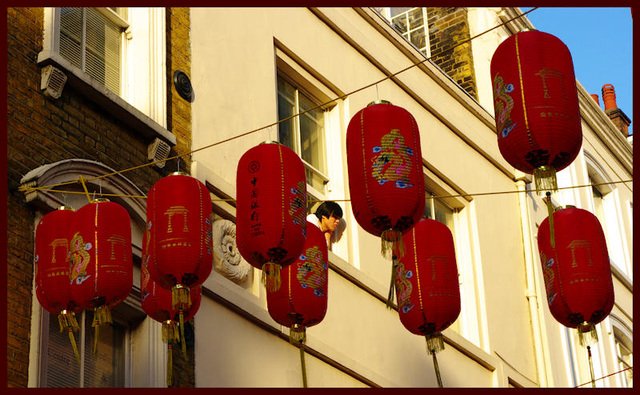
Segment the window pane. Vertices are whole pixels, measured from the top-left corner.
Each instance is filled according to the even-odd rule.
[[[403,33],[407,32],[407,27],[406,14],[402,14],[398,16],[393,18],[392,19],[392,25],[395,30],[401,33]]]
[[[75,67],[82,68],[81,60],[82,54],[81,46],[82,42],[82,8],[61,8],[60,15],[60,55],[72,63]]]
[[[410,42],[419,49],[423,49],[426,45],[425,35],[425,31],[423,27],[421,27],[411,32],[410,33],[411,37],[410,38]]]
[[[323,139],[323,127],[324,129],[323,112],[320,110],[312,110],[300,116],[300,138],[301,150],[300,154],[303,159],[317,169],[323,172],[325,167],[323,151],[324,142]],[[300,111],[303,112],[315,107],[317,105],[300,93],[299,96]]]
[[[93,8],[87,8],[86,37],[86,60],[85,71],[100,82],[116,93],[120,92],[120,28]]]
[[[397,16],[400,14],[405,14],[403,17],[407,16],[406,15],[405,13],[413,8],[414,7],[390,7],[391,15],[392,18]]]
[[[79,387],[80,368],[74,354],[70,339],[67,332],[60,332],[59,328],[58,317],[54,314],[49,314],[49,327],[48,336],[49,340],[46,349],[46,359],[47,363],[46,372],[46,380],[43,384],[44,387],[53,388],[60,388]],[[77,331],[74,335],[77,346],[80,347],[79,341],[81,337]],[[77,318],[81,318],[81,314],[78,314]]]
[[[418,7],[413,9],[408,13],[409,19],[409,27],[407,27],[411,30],[424,25],[422,8]]]
[[[281,120],[290,117],[296,113],[295,108],[295,91],[293,87],[281,78],[278,76],[278,120]],[[296,146],[295,129],[297,118],[293,118],[278,124],[279,142],[284,145],[297,152]]]

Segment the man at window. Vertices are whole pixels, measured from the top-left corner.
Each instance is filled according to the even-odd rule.
[[[332,201],[326,201],[319,205],[314,213],[307,216],[307,222],[311,223],[319,227],[323,232],[327,241],[327,245],[330,250],[333,243],[338,242],[341,238],[346,226],[346,222],[342,219],[343,213],[342,209],[339,204]]]

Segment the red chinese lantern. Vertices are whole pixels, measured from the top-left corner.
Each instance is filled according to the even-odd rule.
[[[94,351],[95,352],[98,339],[97,333],[100,326],[112,323],[111,309],[124,301],[129,294],[133,284],[133,276],[130,217],[125,208],[106,199],[97,199],[79,209],[75,216],[74,234],[70,242],[70,276],[71,292],[74,299],[81,307],[95,311],[92,325],[96,328]]]
[[[147,199],[147,228],[149,240],[143,253],[149,256],[148,271],[153,280],[163,287],[172,291],[174,308],[178,308],[180,304],[185,309],[189,307],[189,289],[203,284],[211,272],[213,263],[212,246],[212,223],[213,219],[211,198],[206,186],[196,179],[184,173],[176,172],[157,181],[150,190]]]
[[[419,221],[424,211],[425,201],[425,194],[419,131],[414,117],[406,110],[384,100],[370,104],[352,117],[347,128],[346,143],[349,186],[352,207],[356,221],[365,231],[381,238],[381,248],[383,256],[392,255],[393,260],[404,254],[402,235]],[[395,271],[392,270],[391,283],[387,305],[391,307]]]
[[[591,340],[597,340],[595,325],[603,320],[611,312],[614,302],[614,292],[611,274],[610,263],[603,230],[596,216],[585,210],[570,206],[563,209],[559,208],[543,221],[538,230],[538,245],[545,284],[548,304],[553,317],[563,325],[578,330],[581,343],[588,344],[585,334],[591,335]]]
[[[60,331],[67,330],[76,358],[80,362],[79,356],[73,332],[79,329],[75,314],[83,310],[72,297],[69,281],[69,242],[73,235],[72,231],[74,223],[75,212],[71,207],[61,206],[56,210],[45,215],[37,225],[35,237],[35,289],[37,298],[42,306],[50,313],[58,315]]]
[[[307,235],[300,257],[292,264],[284,268],[280,271],[282,282],[281,287],[276,291],[267,291],[267,300],[268,312],[273,319],[280,324],[290,328],[290,343],[300,346],[303,380],[303,384],[306,389],[306,371],[304,361],[304,346],[306,339],[306,328],[320,323],[326,315],[328,290],[328,248],[324,233],[316,226],[312,224],[307,224]]]
[[[494,107],[499,149],[506,161],[519,170],[534,175],[537,190],[550,189],[557,190],[556,172],[565,168],[576,158],[582,143],[581,121],[574,70],[571,55],[564,43],[555,36],[538,31],[526,31],[512,35],[499,45],[491,60],[491,76],[493,83]]]
[[[295,152],[280,143],[268,141],[249,149],[240,159],[237,167],[236,200],[237,218],[236,228],[238,249],[243,257],[253,266],[263,271],[262,280],[268,290],[277,290],[280,286],[280,269],[293,263],[298,257],[305,241],[306,225],[306,181],[305,168],[301,160]]]
[[[192,319],[198,311],[201,300],[201,286],[197,286],[189,288],[189,296],[190,302],[188,308],[180,305],[177,308],[173,306],[172,292],[162,287],[152,279],[148,270],[148,265],[151,257],[147,254],[142,256],[141,275],[141,300],[142,308],[148,316],[162,324],[162,337],[163,341],[167,342],[168,351],[167,372],[167,386],[171,386],[172,376],[172,344],[177,341],[181,342],[183,354],[186,356],[186,347],[184,333],[184,322]],[[143,245],[148,244],[148,230],[143,237]]]
[[[445,349],[441,332],[452,324],[459,315],[461,307],[459,284],[453,237],[447,226],[438,221],[424,218],[403,236],[406,252],[396,265],[396,294],[400,319],[405,328],[415,334],[425,336],[428,350],[433,357],[439,385],[442,386],[435,353]]]

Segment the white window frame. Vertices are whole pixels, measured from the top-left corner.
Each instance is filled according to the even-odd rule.
[[[166,37],[165,8],[136,7],[126,8],[123,12],[128,17],[126,22],[107,7],[96,8],[102,14],[115,21],[124,29],[121,40],[121,84],[119,97],[156,122],[165,129],[167,125],[166,90]],[[59,55],[60,8],[45,7],[44,16],[44,32],[43,51],[38,57],[38,63],[42,62],[50,58],[63,67],[75,74],[89,75],[75,66]]]
[[[391,12],[391,7],[373,7],[374,11],[383,16],[387,23],[411,45],[423,54],[427,58],[431,57],[430,48],[430,44],[428,24],[428,18],[427,7],[412,7],[408,10],[392,17]],[[409,26],[408,18],[409,12],[413,11],[416,8],[421,8],[423,16],[424,23],[422,27],[424,29],[425,41],[425,48],[419,48],[411,42],[410,36],[411,32],[417,29],[409,30],[408,26]],[[402,33],[395,29],[392,19],[397,17],[403,14],[405,15],[407,26],[407,33]]]

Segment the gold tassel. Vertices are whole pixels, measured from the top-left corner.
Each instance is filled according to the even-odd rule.
[[[79,330],[79,326],[73,312],[68,312],[67,310],[63,310],[58,316],[59,323],[60,327],[61,334],[65,328],[67,328],[69,337],[77,361],[80,365],[80,358],[75,339],[73,332]]]
[[[188,309],[191,305],[190,291],[189,288],[180,284],[178,284],[172,287],[172,306],[173,310]]]
[[[306,342],[306,330],[305,326],[298,324],[294,324],[290,327],[290,331],[289,340],[291,344],[298,346],[301,344]]]
[[[587,346],[588,359],[589,365],[590,373],[592,388],[596,388],[593,366],[592,357],[590,346]]]
[[[388,259],[394,256],[398,257],[403,257],[405,253],[405,248],[402,236],[402,232],[391,229],[389,229],[382,232],[380,236],[381,240],[381,255]]]
[[[579,342],[582,346],[588,346],[597,342],[598,338],[597,331],[594,324],[585,321],[577,327],[578,332]]]
[[[425,336],[426,340],[427,348],[428,353],[436,353],[441,351],[445,348],[444,344],[444,340],[441,332],[437,332],[433,334]]]
[[[555,238],[554,227],[553,214],[555,210],[555,208],[552,203],[551,200],[551,193],[547,191],[545,202],[547,206],[549,223],[550,235],[550,239],[551,245],[555,250]]]
[[[168,342],[179,341],[180,336],[179,332],[178,323],[169,319],[168,321],[163,322],[162,327],[162,338],[163,342]]]
[[[111,324],[113,322],[111,312],[107,305],[103,305],[94,309],[94,317],[92,325],[95,329],[93,354],[95,355],[97,354],[97,350],[99,334],[99,327],[103,325]]]
[[[397,258],[395,254],[392,259],[392,266],[391,281],[387,300],[386,305],[387,308],[393,308],[393,302],[395,290],[395,282],[397,274]]]
[[[281,285],[281,281],[280,274],[281,266],[273,262],[268,262],[262,265],[262,273],[261,280],[264,285],[269,291],[274,292],[278,290]]]
[[[552,190],[556,192],[558,188],[557,184],[556,169],[550,166],[542,166],[535,169],[533,174],[535,180],[536,192],[538,193],[545,190],[548,191]]]
[[[301,343],[300,347],[299,348],[300,352],[301,368],[302,372],[303,386],[304,388],[308,388],[307,381],[307,377],[305,359],[304,354],[304,343]]]
[[[431,353],[434,365],[434,369],[436,374],[437,381],[440,388],[443,388],[443,385],[440,372],[439,365],[437,360],[436,353],[437,352],[433,351]]]
[[[170,387],[172,383],[172,369],[173,371],[172,362],[172,342],[168,340],[168,349],[167,370],[167,380],[166,378],[167,387]]]

